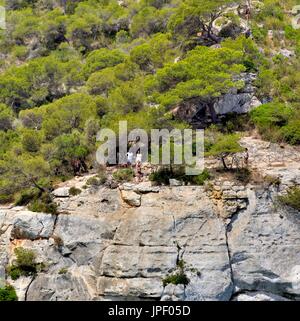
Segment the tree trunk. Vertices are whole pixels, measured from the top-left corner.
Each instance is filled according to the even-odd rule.
[[[31,179],[32,184],[38,189],[40,190],[40,192],[44,193],[45,191],[45,189],[37,184],[35,181],[36,180]]]
[[[228,168],[226,164],[225,159],[226,156],[221,156],[221,160],[224,168],[226,170],[228,170]]]
[[[82,167],[84,172],[87,173],[88,172],[88,168],[84,160],[80,160],[81,167]]]
[[[210,31],[212,30],[208,30],[207,35],[209,39],[213,41],[217,44],[221,42],[219,41],[222,40]]]
[[[207,106],[209,107],[209,111],[211,115],[213,123],[216,123],[218,119],[218,117],[216,113],[214,108],[213,103],[211,103]]]

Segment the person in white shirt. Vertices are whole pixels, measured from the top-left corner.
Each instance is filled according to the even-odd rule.
[[[136,163],[139,163],[140,162],[141,164],[142,160],[142,155],[139,151],[136,156]]]
[[[132,152],[128,152],[127,155],[127,164],[130,166],[132,164],[133,158],[133,153]]]

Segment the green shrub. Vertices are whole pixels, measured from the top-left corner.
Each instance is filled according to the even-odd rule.
[[[279,177],[271,176],[272,175],[268,175],[264,177],[264,181],[270,186],[279,186],[281,183],[281,181]]]
[[[101,183],[100,179],[99,179],[95,177],[92,177],[88,179],[86,183],[86,185],[90,186],[94,186],[94,187],[102,185],[101,184]]]
[[[249,182],[251,177],[251,171],[247,168],[240,168],[235,171],[235,178],[239,181],[245,183],[245,184]]]
[[[34,251],[20,247],[16,247],[14,251],[16,258],[15,262],[10,266],[7,267],[7,272],[10,277],[14,280],[18,279],[21,276],[26,276],[35,275],[38,271],[38,270],[42,268],[41,264],[37,264],[35,261],[36,257]]]
[[[34,200],[28,207],[28,209],[33,212],[46,213],[53,214],[57,214],[57,205],[54,203],[45,203],[41,200]]]
[[[61,268],[58,273],[58,274],[63,275],[61,274],[66,274],[68,271],[68,269],[66,268]]]
[[[178,285],[179,284],[188,285],[190,281],[188,277],[186,275],[184,270],[185,268],[185,261],[182,259],[177,261],[177,268],[178,270],[174,273],[171,274],[167,276],[163,279],[163,286],[170,284]]]
[[[12,265],[8,267],[7,270],[8,275],[10,276],[12,280],[16,280],[23,275],[23,274],[22,270],[18,267],[14,265]]]
[[[15,205],[18,206],[23,206],[28,205],[31,201],[39,196],[40,192],[36,189],[29,189],[22,191],[16,195],[15,201]]]
[[[190,281],[184,272],[181,271],[174,274],[170,275],[163,279],[163,286],[170,284],[178,285],[179,284],[188,285]]]
[[[267,34],[267,30],[263,28],[259,27],[256,25],[254,25],[252,29],[252,34],[254,38],[257,42],[261,42],[266,38]]]
[[[39,151],[41,143],[41,137],[39,136],[39,132],[32,130],[27,129],[23,134],[22,137],[22,145],[25,150],[33,153]]]
[[[107,175],[106,170],[101,168],[100,170],[99,168],[98,177],[99,179],[101,184],[104,184],[107,180]]]
[[[104,174],[99,174],[98,176],[101,184],[103,185],[103,183],[104,185],[107,180],[107,176]]]
[[[71,187],[69,190],[69,194],[72,196],[75,196],[80,194],[81,193],[81,189],[75,187]]]
[[[85,76],[89,76],[91,74],[95,72],[106,68],[115,66],[123,62],[124,61],[126,56],[121,51],[116,49],[114,50],[110,50],[106,48],[102,48],[94,51],[89,54],[86,60],[86,63],[83,71],[85,75]]]
[[[185,261],[182,259],[177,262],[177,267],[181,269],[182,271],[184,269],[185,265]]]
[[[125,169],[120,169],[113,173],[113,177],[116,181],[121,182],[127,182],[132,180],[134,175],[134,173],[132,169],[127,168]]]
[[[226,163],[226,158],[230,155],[244,151],[244,148],[241,147],[239,143],[240,137],[240,135],[236,134],[230,134],[224,135],[220,133],[217,133],[208,152],[205,154],[208,156],[213,156],[219,158],[222,162],[222,164],[224,168],[224,170],[229,170],[229,169]]]
[[[175,179],[194,185],[204,185],[205,181],[209,179],[210,178],[210,174],[206,168],[201,174],[197,175],[186,175],[185,173],[185,169],[184,167],[180,167],[178,168],[174,168],[171,170],[168,168],[163,168],[153,173],[151,173],[149,177],[150,181],[156,182],[159,185],[169,185],[169,179]]]
[[[14,253],[15,251],[16,258],[16,262],[19,267],[26,268],[32,268],[35,266],[35,262],[36,256],[34,252],[34,251],[20,247],[16,248],[15,247]]]
[[[299,126],[299,121],[294,122],[290,123],[290,121],[293,117],[294,113],[292,109],[284,104],[276,103],[269,103],[260,106],[257,108],[251,111],[251,118],[254,123],[257,127],[259,132],[264,139],[274,142],[278,142],[284,140],[290,143],[295,144],[300,143],[300,135],[299,130],[297,126]]]
[[[9,203],[13,201],[13,195],[10,195],[0,194],[0,204],[5,204]]]
[[[221,123],[216,126],[221,132],[224,132],[230,134],[236,132],[245,131],[249,130],[253,128],[253,124],[250,118],[250,114],[243,114],[229,113],[225,115],[221,118]]]
[[[288,121],[293,114],[293,112],[291,108],[286,106],[285,104],[277,103],[270,103],[259,106],[255,109],[252,110],[250,114],[252,119],[254,123],[258,125],[258,127],[263,129],[264,128],[272,126],[278,126],[280,127],[285,125],[289,122]]]
[[[57,214],[57,205],[53,200],[49,193],[44,193],[38,198],[34,200],[29,204],[28,209],[33,212],[39,212],[53,214]]]
[[[150,181],[154,182],[160,185],[168,185],[169,183],[169,179],[173,177],[172,176],[171,173],[169,169],[163,168],[164,169],[159,169],[159,170],[152,173],[151,173],[149,177]]]
[[[21,59],[25,59],[28,54],[28,50],[26,46],[14,46],[13,50],[12,55],[17,58],[23,60]]]
[[[282,196],[279,197],[279,201],[283,204],[287,206],[291,207],[297,210],[300,210],[300,188],[298,187],[294,187],[289,190],[288,191],[286,195]]]
[[[196,176],[188,176],[186,177],[190,178],[190,182],[193,184],[198,185],[204,185],[204,184],[207,180],[211,178],[211,176],[207,169],[205,169],[202,173]]]
[[[292,145],[295,145],[300,144],[300,120],[298,119],[297,119],[290,121],[288,124],[281,129],[281,133],[283,137],[286,142]]]
[[[18,301],[18,298],[15,290],[12,285],[7,285],[3,288],[0,288],[0,301]]]

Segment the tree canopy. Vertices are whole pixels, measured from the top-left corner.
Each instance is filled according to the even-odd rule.
[[[244,8],[249,1],[209,0],[39,0],[7,0],[7,29],[0,32],[0,202],[13,201],[22,191],[30,189],[47,189],[51,187],[51,182],[66,179],[94,165],[92,160],[96,147],[96,134],[99,129],[108,127],[117,131],[119,120],[127,120],[129,129],[142,128],[149,132],[152,128],[184,129],[192,125],[175,117],[173,112],[179,105],[184,107],[191,101],[198,105],[204,105],[213,113],[214,103],[225,94],[247,89],[240,76],[244,73],[252,73],[256,78],[252,85],[263,105],[252,111],[250,116],[252,122],[262,137],[271,141],[300,144],[299,126],[300,32],[292,27],[289,12],[297,1],[265,0],[252,2],[251,10],[245,18]],[[210,154],[216,156],[241,151],[236,135],[220,122],[216,141],[209,142]]]

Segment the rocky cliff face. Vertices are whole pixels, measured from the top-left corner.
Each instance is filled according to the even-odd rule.
[[[231,113],[240,114],[246,114],[263,103],[255,96],[256,91],[256,87],[254,86],[257,75],[253,73],[242,73],[238,80],[244,82],[244,86],[241,90],[234,89],[230,92],[213,101],[209,104],[203,102],[197,98],[190,99],[179,105],[171,111],[179,119],[184,120],[195,126],[197,128],[204,128],[212,123],[216,122],[226,115]]]
[[[78,196],[69,196],[68,191],[69,186],[83,187],[86,177],[74,179],[55,192],[60,214],[56,215],[32,213],[23,208],[8,208],[0,210],[0,278],[5,279],[15,287],[20,300],[291,300],[300,299],[300,213],[287,208],[276,206],[276,198],[281,188],[249,184],[245,186],[223,179],[215,180],[207,187],[188,186],[154,187],[149,183],[125,184],[115,189],[103,187],[86,189]],[[15,246],[33,249],[37,255],[37,262],[44,262],[45,268],[34,277],[22,277],[15,281],[11,280],[4,269],[13,259]],[[177,270],[180,263],[190,282],[186,285],[163,284],[163,280]],[[289,174],[295,177],[299,174],[299,167]],[[253,164],[258,161],[259,157],[251,159]]]

